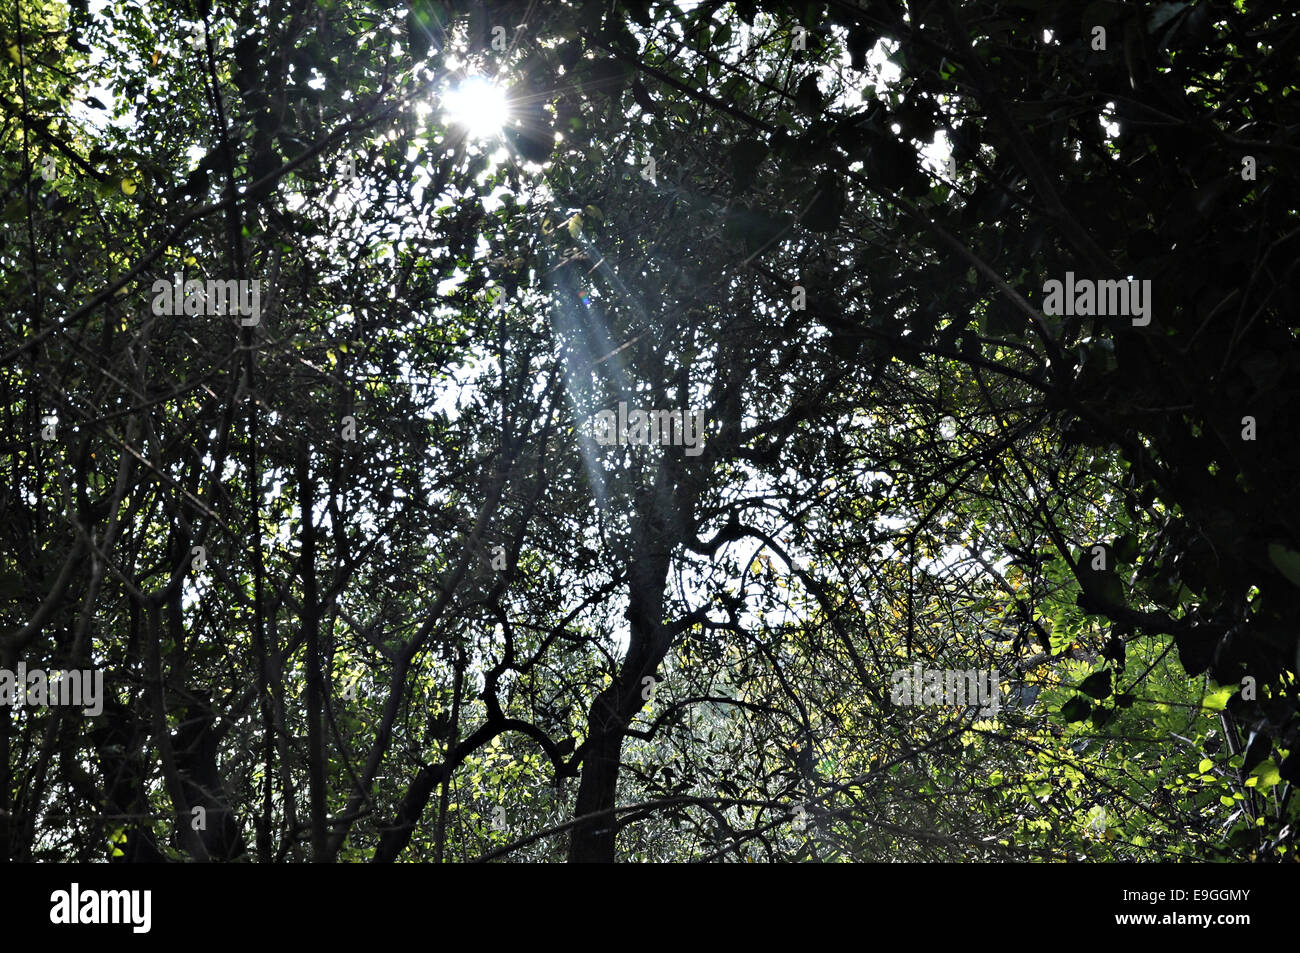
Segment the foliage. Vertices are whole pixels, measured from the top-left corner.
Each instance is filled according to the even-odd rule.
[[[108,4],[23,0],[0,16],[2,231],[0,668],[103,670],[105,710],[16,707],[0,716],[0,842],[11,859],[216,860],[1293,860],[1296,851],[1298,575],[1295,330],[1295,12],[1278,3],[812,2],[361,2],[346,0]],[[1045,315],[1039,287],[1064,273],[1152,281],[1152,322]],[[701,410],[704,448],[599,445],[592,417],[617,405]],[[1000,713],[892,700],[892,673],[913,666],[999,672]],[[259,320],[155,313],[153,282],[182,278],[261,281]],[[511,120],[500,136],[477,138],[441,110],[452,90],[481,74],[505,88]]]

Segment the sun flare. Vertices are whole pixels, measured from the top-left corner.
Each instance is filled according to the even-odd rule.
[[[465,129],[472,138],[483,139],[500,134],[508,116],[508,109],[504,90],[482,77],[471,77],[460,84],[447,95],[445,115],[448,121]]]

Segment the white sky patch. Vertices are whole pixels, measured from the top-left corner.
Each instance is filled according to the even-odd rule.
[[[1115,109],[1116,105],[1113,101],[1106,103],[1099,120],[1108,138],[1117,138],[1119,134],[1119,126],[1115,118]]]

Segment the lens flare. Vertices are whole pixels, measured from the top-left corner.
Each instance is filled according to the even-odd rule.
[[[471,77],[460,84],[447,95],[445,117],[450,123],[462,127],[473,139],[484,139],[499,135],[508,117],[508,109],[504,90],[481,77]]]

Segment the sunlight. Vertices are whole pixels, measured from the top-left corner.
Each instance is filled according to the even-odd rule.
[[[447,94],[445,115],[448,121],[466,129],[472,139],[485,139],[500,134],[508,116],[508,109],[504,90],[481,77],[471,77]]]

